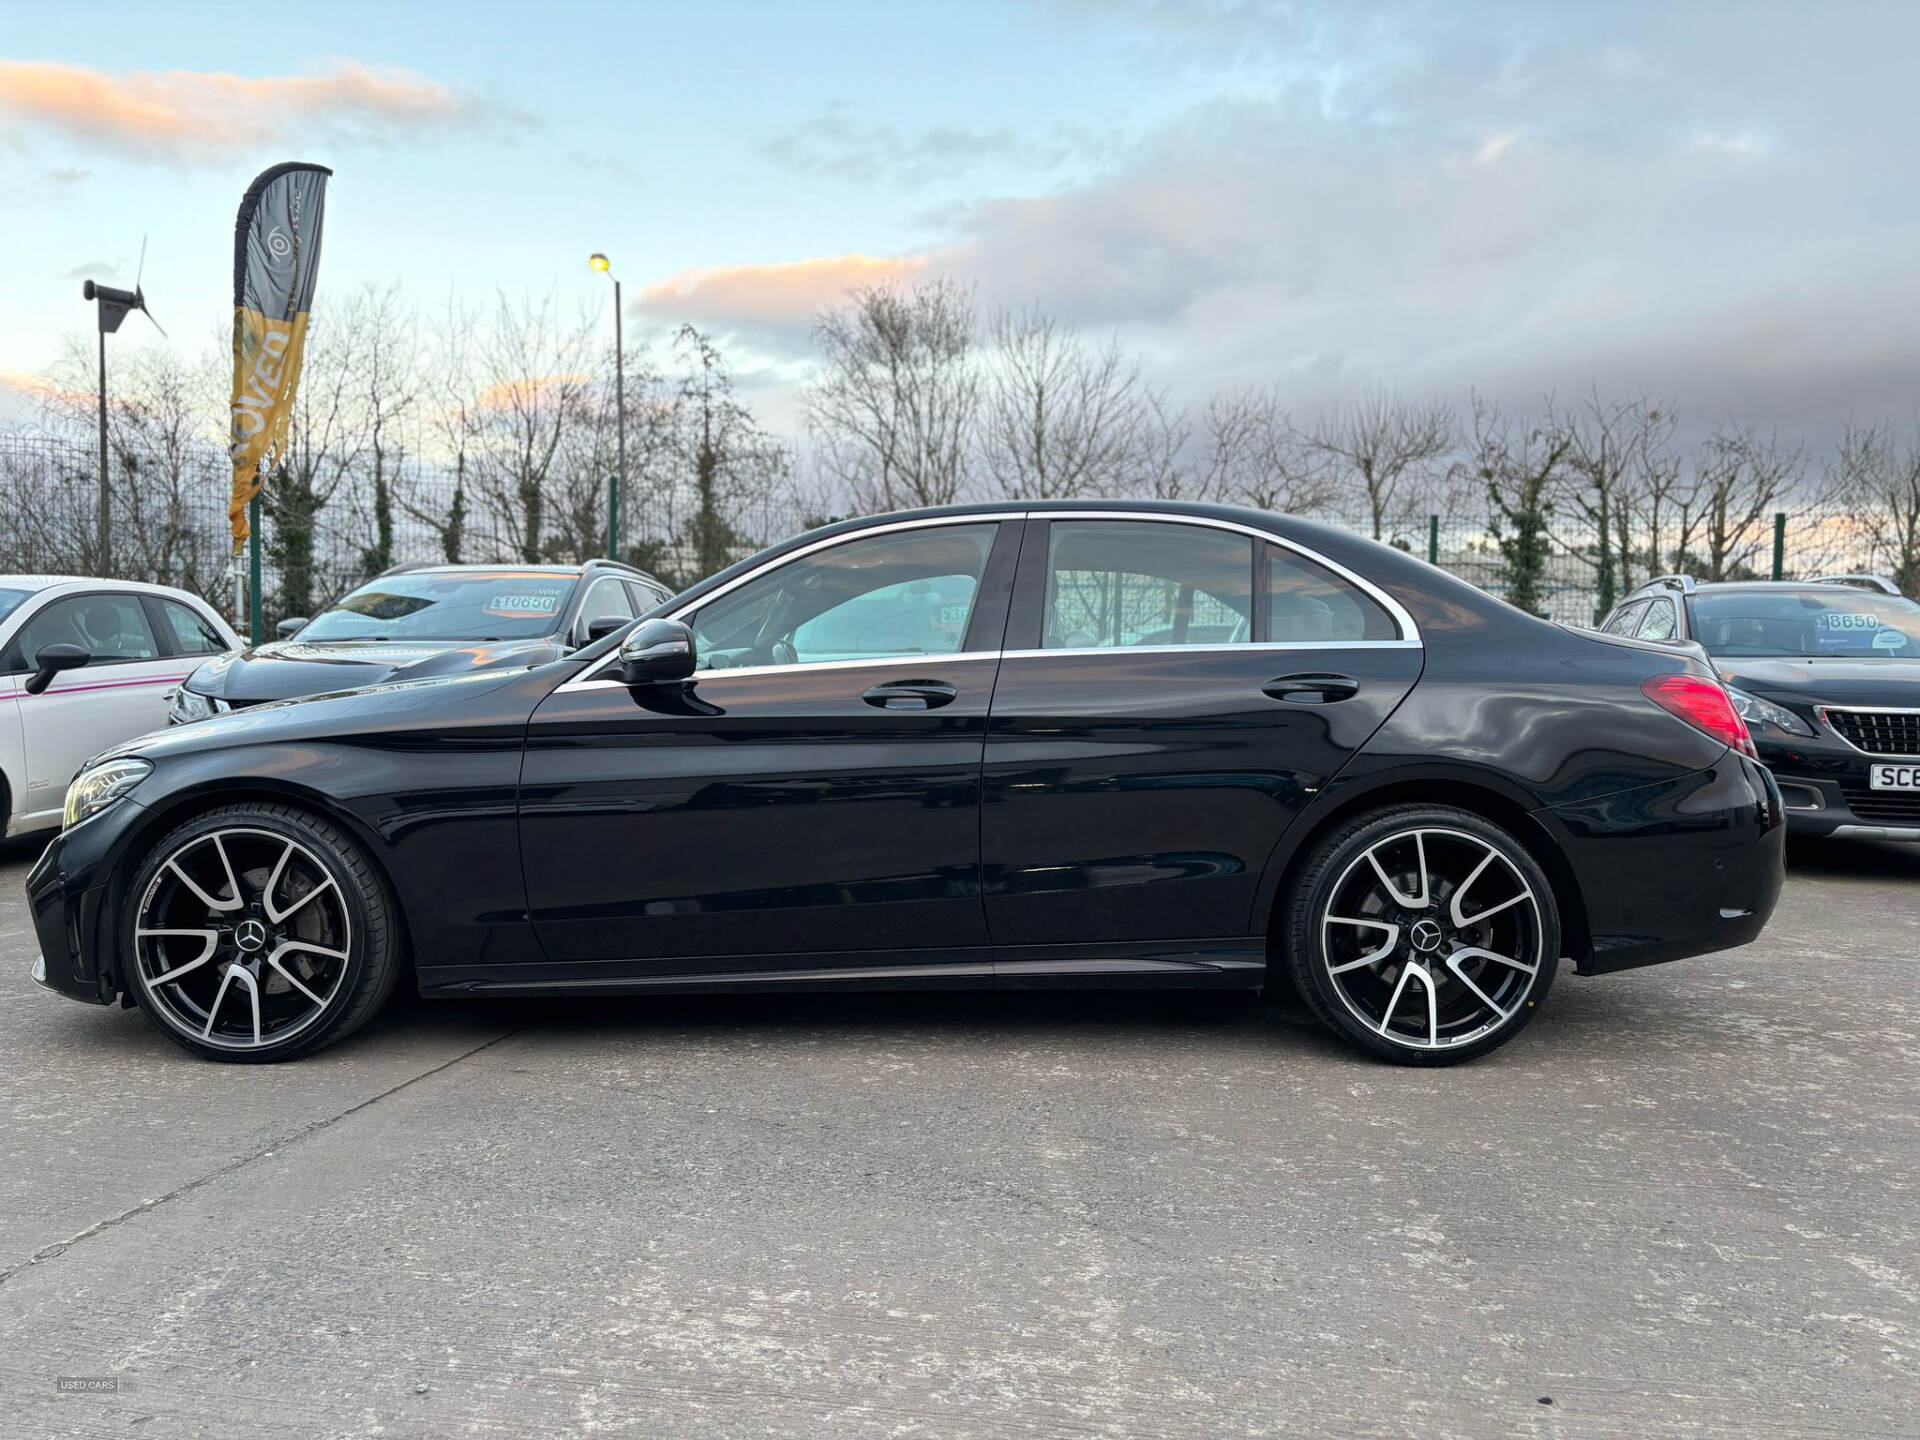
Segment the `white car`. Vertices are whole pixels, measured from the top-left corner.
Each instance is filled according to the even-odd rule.
[[[6,837],[60,825],[67,784],[86,760],[117,743],[167,726],[172,690],[209,656],[240,648],[233,630],[204,600],[179,589],[130,581],[0,574],[0,817]]]

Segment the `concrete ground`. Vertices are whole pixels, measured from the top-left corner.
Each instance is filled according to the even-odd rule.
[[[966,996],[401,1005],[346,1045],[288,1067],[223,1067],[189,1059],[132,1011],[87,1009],[36,990],[21,886],[31,849],[0,854],[0,1436],[631,1436],[1920,1435],[1920,848],[1835,845],[1796,852],[1782,909],[1749,949],[1595,981],[1564,976],[1534,1027],[1495,1057],[1445,1072],[1404,1071],[1357,1058],[1292,1011],[1223,996]],[[110,1378],[118,1392],[61,1393],[59,1377]]]

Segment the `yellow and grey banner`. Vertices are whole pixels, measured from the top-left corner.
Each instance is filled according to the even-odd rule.
[[[247,506],[260,489],[266,470],[285,453],[320,254],[327,167],[297,162],[274,166],[257,177],[242,200],[236,224],[231,445],[233,480],[229,514],[236,555],[249,535]]]

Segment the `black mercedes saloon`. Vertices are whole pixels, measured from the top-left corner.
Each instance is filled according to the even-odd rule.
[[[1325,1024],[1372,1055],[1417,1065],[1459,1061],[1501,1046],[1534,1015],[1564,958],[1586,976],[1736,946],[1757,936],[1784,877],[1781,800],[1721,682],[1694,654],[1545,623],[1395,549],[1280,515],[1191,504],[1058,502],[892,514],[818,529],[733,566],[576,654],[528,667],[387,684],[239,711],[137,740],[89,763],[68,791],[64,829],[27,880],[45,986],[86,1002],[138,1004],[165,1033],[199,1055],[238,1062],[289,1059],[349,1034],[409,975],[423,994],[521,996],[873,987],[1292,986]]]

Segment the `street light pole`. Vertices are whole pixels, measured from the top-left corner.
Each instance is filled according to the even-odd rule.
[[[620,509],[620,491],[623,484],[626,465],[626,443],[624,397],[624,363],[623,318],[621,300],[621,282],[615,277],[616,390],[617,467],[611,488],[608,531],[608,559],[618,559],[618,532]]]
[[[622,289],[620,279],[612,274],[609,260],[604,254],[596,253],[590,257],[590,267],[608,274],[613,283],[615,292],[617,461],[615,473],[609,479],[607,538],[607,556],[611,559],[618,559],[620,501],[626,466],[626,446],[624,392],[624,354]]]
[[[98,330],[98,412],[99,447],[96,553],[100,575],[111,576],[110,537],[110,502],[108,436],[105,328],[103,323]]]

